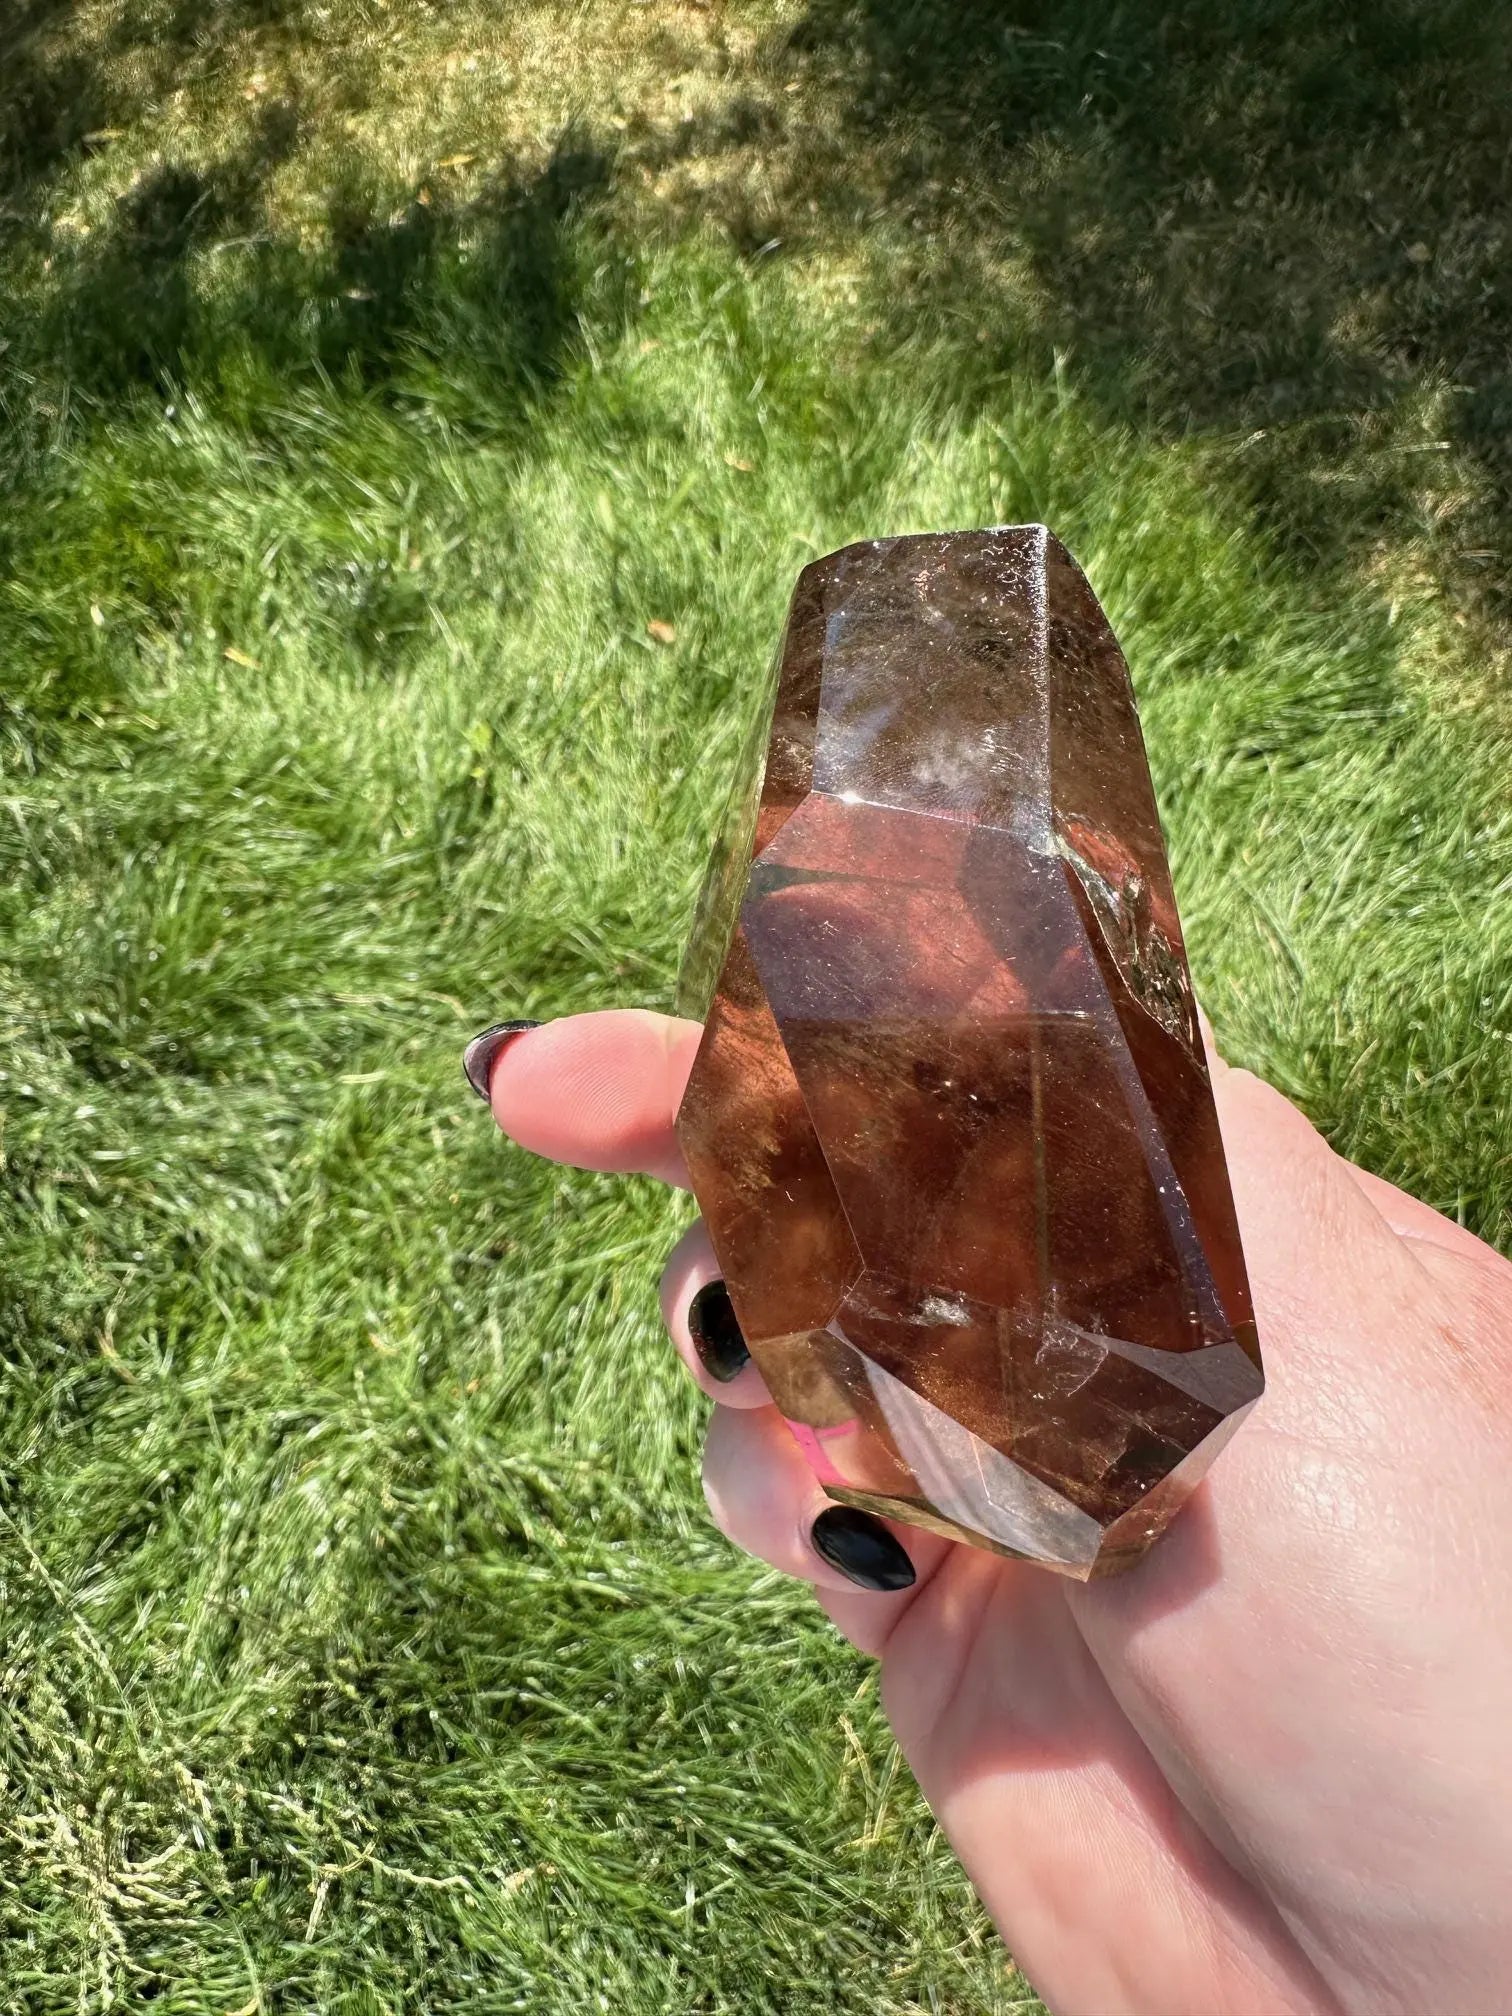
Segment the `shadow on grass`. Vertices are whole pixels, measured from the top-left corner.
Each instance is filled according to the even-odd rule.
[[[1506,163],[1512,139],[1512,21],[1466,0],[1391,1],[1364,14],[1320,0],[1244,0],[1224,9],[1180,0],[811,0],[802,21],[767,53],[776,76],[815,95],[748,108],[746,123],[766,118],[760,149],[783,167],[756,213],[741,186],[725,193],[725,221],[743,243],[804,233],[814,211],[861,235],[885,218],[912,228],[913,244],[890,267],[887,341],[942,327],[978,341],[988,368],[1011,355],[1059,356],[1110,416],[1173,436],[1199,429],[1233,437],[1233,478],[1276,532],[1317,559],[1360,561],[1376,541],[1438,531],[1436,563],[1507,616],[1512,556],[1512,289],[1504,217]],[[705,138],[714,151],[733,144],[725,114]]]
[[[547,160],[527,168],[506,156],[465,195],[389,185],[351,165],[323,194],[322,229],[314,243],[270,222],[269,181],[308,139],[297,104],[273,100],[247,116],[238,146],[207,164],[170,156],[152,161],[114,201],[107,223],[85,232],[57,224],[45,199],[50,171],[74,146],[76,120],[49,127],[29,158],[30,185],[10,162],[10,272],[0,268],[0,346],[21,364],[30,396],[0,403],[0,487],[17,501],[0,519],[0,571],[30,598],[19,616],[43,681],[18,699],[57,722],[120,700],[123,661],[80,616],[87,608],[59,569],[60,550],[147,621],[173,621],[180,592],[172,518],[142,523],[151,506],[119,496],[105,519],[85,501],[72,545],[63,540],[72,475],[48,450],[60,437],[113,415],[161,432],[188,399],[218,415],[278,462],[316,454],[300,425],[332,426],[353,401],[446,425],[451,435],[528,447],[561,375],[584,308],[581,224],[603,201],[611,185],[611,157],[575,128],[562,132]],[[422,597],[417,582],[350,564],[332,591],[345,604],[355,653],[394,660],[406,608]],[[611,257],[593,267],[594,319],[602,329],[627,313],[622,270]],[[66,63],[54,84],[60,100],[76,95],[97,116],[109,93]],[[52,104],[39,68],[26,76],[28,102]],[[142,464],[156,478],[172,445],[165,440]],[[187,4],[174,13],[187,37],[195,17]]]
[[[72,0],[21,0],[0,26],[0,252],[8,269],[0,339],[55,389],[98,410],[145,387],[171,394],[240,352],[295,380],[313,369],[377,391],[418,357],[440,358],[492,395],[500,420],[554,378],[578,307],[567,245],[569,218],[603,198],[611,181],[610,154],[577,128],[564,129],[546,163],[526,168],[506,154],[465,198],[400,184],[347,160],[321,190],[320,247],[269,221],[269,184],[276,171],[348,112],[356,80],[315,109],[285,97],[246,107],[239,144],[208,164],[156,153],[115,203],[108,225],[86,231],[53,213],[59,178],[94,147],[112,142],[161,96],[214,68],[239,32],[264,28],[297,40],[307,0],[151,0],[80,27]]]
[[[25,220],[29,200],[77,151],[100,142],[113,127],[139,113],[141,105],[182,79],[186,63],[197,51],[204,55],[237,31],[294,22],[303,10],[303,0],[141,0],[89,36],[68,33],[80,11],[77,0],[8,0],[0,26],[0,205],[11,223]]]
[[[329,244],[316,253],[265,227],[262,184],[295,144],[297,128],[289,107],[265,108],[253,146],[204,170],[168,161],[147,172],[117,204],[113,227],[54,255],[54,275],[37,345],[74,393],[101,404],[148,385],[168,395],[187,382],[216,377],[228,359],[253,355],[292,388],[315,371],[379,393],[428,358],[472,385],[502,426],[555,379],[577,311],[574,277],[565,242],[569,218],[608,185],[608,158],[569,133],[543,169],[523,175],[504,163],[481,191],[460,202],[440,199],[423,190],[393,208],[383,190],[350,179],[328,197]],[[246,254],[220,284],[213,263],[226,253]]]
[[[45,219],[48,182],[99,133],[249,26],[300,36],[303,0],[150,0],[86,42],[49,33],[71,14],[60,0],[31,0],[0,34],[0,182],[10,229],[39,233],[58,269],[43,347],[74,392],[108,397],[153,376],[168,380],[220,343],[255,344],[279,371],[311,362],[372,384],[418,346],[468,374],[502,411],[554,370],[572,323],[561,230],[571,206],[589,200],[620,225],[626,255],[644,234],[693,220],[720,225],[742,250],[814,239],[886,246],[886,344],[946,331],[985,375],[1011,362],[1063,360],[1104,411],[1148,431],[1218,434],[1234,444],[1224,476],[1285,541],[1324,563],[1368,560],[1376,544],[1430,536],[1436,569],[1506,616],[1512,561],[1512,269],[1505,256],[1505,163],[1512,134],[1512,21],[1469,0],[1391,0],[1363,15],[1325,0],[1243,0],[1216,12],[1198,0],[816,0],[739,64],[713,109],[669,119],[635,112],[625,133],[569,132],[543,173],[500,162],[487,186],[464,201],[395,202],[393,188],[339,187],[331,201],[336,251],[322,261],[263,234],[266,180],[324,117],[287,102],[260,109],[241,148],[207,170],[161,162],[122,202],[105,241],[61,244]],[[256,246],[249,281],[210,318],[192,260],[238,239]],[[606,206],[637,172],[654,194],[649,205]]]
[[[480,180],[405,184],[341,152],[321,192],[318,243],[274,222],[272,179],[300,151],[324,144],[356,76],[316,109],[289,97],[246,107],[218,159],[154,157],[88,234],[54,213],[60,179],[95,142],[253,25],[299,37],[304,0],[150,0],[81,37],[63,0],[31,0],[0,29],[0,326],[15,389],[0,396],[0,490],[15,500],[0,528],[0,566],[24,578],[39,459],[65,419],[197,394],[274,448],[292,402],[330,386],[489,437],[527,443],[584,325],[608,342],[635,312],[631,282],[643,242],[692,223],[716,227],[742,252],[823,245],[870,261],[880,280],[857,319],[881,351],[916,343],[965,408],[1005,369],[1066,370],[1100,414],[1149,435],[1217,438],[1212,480],[1315,572],[1414,569],[1502,626],[1512,619],[1512,293],[1502,209],[1512,87],[1512,23],[1465,0],[1395,0],[1363,18],[1321,0],[1244,0],[1216,15],[1197,0],[1010,0],[816,0],[739,65],[707,110],[566,129],[544,162],[504,153]],[[115,676],[71,608],[57,626],[46,711],[64,714]]]

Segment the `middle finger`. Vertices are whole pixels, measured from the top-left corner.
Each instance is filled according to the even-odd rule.
[[[770,1394],[749,1353],[720,1274],[720,1269],[702,1219],[695,1221],[672,1251],[661,1278],[660,1295],[663,1317],[684,1364],[705,1393],[725,1407],[748,1408],[770,1404]]]

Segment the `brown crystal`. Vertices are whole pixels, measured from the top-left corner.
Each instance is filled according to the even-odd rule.
[[[770,1389],[830,1496],[1083,1578],[1128,1566],[1163,1530],[1263,1387],[1248,1288],[1166,856],[1126,662],[1076,562],[1042,525],[857,544],[806,568],[710,870],[684,971],[684,1004],[707,1025],[676,1125],[736,1314]]]

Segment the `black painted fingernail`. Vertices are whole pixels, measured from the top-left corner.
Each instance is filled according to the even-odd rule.
[[[723,1279],[715,1279],[703,1285],[696,1293],[689,1308],[689,1328],[695,1348],[704,1367],[714,1379],[722,1383],[732,1381],[749,1361],[750,1353],[736,1317]]]
[[[499,1054],[517,1036],[542,1025],[538,1020],[516,1019],[495,1024],[472,1039],[466,1046],[462,1060],[464,1073],[471,1087],[486,1104],[490,1098],[490,1080],[492,1068]]]
[[[811,1530],[812,1545],[825,1561],[861,1587],[875,1592],[892,1592],[908,1588],[916,1580],[914,1567],[902,1545],[876,1517],[854,1507],[836,1505],[819,1514]]]

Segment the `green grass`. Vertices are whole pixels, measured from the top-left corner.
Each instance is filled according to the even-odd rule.
[[[43,2012],[413,2011],[966,2012],[1033,2008],[887,1743],[872,1678],[796,1592],[730,1552],[707,1527],[696,1480],[701,1409],[658,1332],[653,1285],[685,1210],[647,1187],[531,1164],[494,1137],[457,1070],[462,1040],[490,1018],[666,1002],[743,712],[801,562],[860,534],[1043,517],[1087,565],[1132,658],[1200,989],[1228,1048],[1297,1096],[1341,1148],[1505,1244],[1512,1224],[1512,732],[1505,699],[1509,296],[1495,236],[1510,39],[1486,9],[1245,5],[1012,10],[855,0],[717,8],[302,4],[28,6],[0,44],[0,1617],[0,2006]]]

